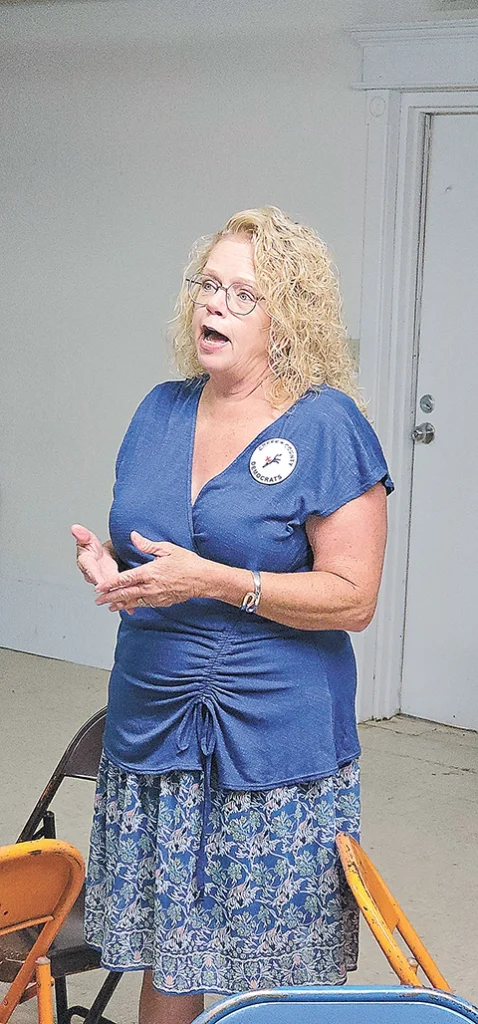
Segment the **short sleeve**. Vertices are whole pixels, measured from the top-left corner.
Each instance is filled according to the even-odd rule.
[[[318,416],[315,434],[311,487],[309,514],[314,514],[326,517],[350,501],[360,496],[376,484],[381,481],[390,495],[394,488],[380,443],[374,429],[349,396],[333,389],[328,389],[316,397]]]

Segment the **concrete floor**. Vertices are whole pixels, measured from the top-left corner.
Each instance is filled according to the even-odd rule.
[[[363,843],[455,992],[478,1004],[478,734],[399,716],[389,721],[367,723],[361,727],[363,796]],[[13,842],[69,740],[81,724],[106,701],[107,675],[104,671],[0,649],[2,712],[0,731],[0,844]],[[87,853],[93,783],[67,780],[55,800],[60,835]],[[348,979],[351,984],[396,984],[396,979],[366,926],[362,930],[360,969]],[[139,974],[130,974],[123,979],[107,1013],[119,1024],[135,1024]],[[100,971],[70,979],[71,1001],[79,1003],[92,999],[99,985]],[[14,1017],[18,1024],[35,1020],[34,1003],[19,1008]]]

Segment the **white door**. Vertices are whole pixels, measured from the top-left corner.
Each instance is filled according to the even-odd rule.
[[[437,433],[430,444],[415,442],[403,663],[401,709],[405,714],[472,729],[478,729],[478,115],[449,113],[431,116],[428,179],[424,191],[425,208],[422,273],[417,296],[417,321],[419,333],[415,424],[431,423]]]

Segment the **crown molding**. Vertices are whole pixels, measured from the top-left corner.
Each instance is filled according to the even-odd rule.
[[[425,90],[430,89],[472,89],[478,87],[478,18],[466,18],[443,21],[398,25],[364,25],[347,28],[347,35],[362,49],[361,79],[353,86],[357,89]]]
[[[439,37],[452,38],[467,36],[473,36],[478,38],[478,17],[469,18],[440,20],[435,22],[421,22],[385,25],[378,23],[350,26],[347,30],[347,34],[364,43],[368,42],[378,44],[383,40],[434,39]]]

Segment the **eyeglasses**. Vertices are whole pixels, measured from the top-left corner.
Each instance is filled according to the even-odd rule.
[[[198,275],[187,280],[189,296],[194,304],[200,306],[205,306],[211,298],[217,294],[218,290],[224,290],[225,294],[227,307],[232,314],[243,316],[247,315],[255,309],[259,299],[248,285],[237,283],[233,283],[227,287],[220,285],[218,281],[205,275]]]

